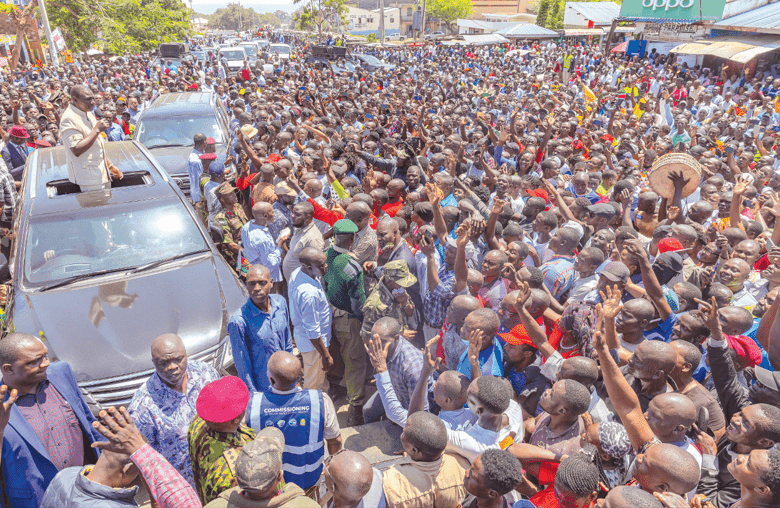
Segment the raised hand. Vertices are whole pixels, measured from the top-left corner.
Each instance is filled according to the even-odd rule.
[[[5,384],[0,387],[0,400],[6,401],[0,404],[0,434],[2,434],[3,430],[6,426],[9,420],[11,412],[11,409],[18,397],[18,393],[16,389],[11,390],[7,400],[6,397],[8,394],[8,388]]]
[[[481,350],[482,340],[483,334],[481,330],[474,330],[470,332],[469,339],[468,352],[468,356],[470,363],[478,362],[478,357]]]
[[[531,288],[527,282],[520,282],[518,285],[518,294],[515,299],[513,306],[518,312],[524,308],[525,304],[529,299],[531,295]]]
[[[492,214],[499,215],[503,210],[506,205],[506,202],[498,198],[495,198],[491,207],[490,213]]]
[[[709,303],[695,298],[695,301],[700,304],[701,308],[697,310],[697,314],[704,324],[712,331],[716,329],[720,329],[720,324],[718,312],[718,306],[714,295]]]
[[[670,180],[676,189],[685,187],[690,181],[690,179],[685,179],[683,175],[682,171],[679,170],[675,171],[671,171],[668,176],[669,180]]]
[[[606,288],[606,292],[599,292],[602,300],[601,308],[603,312],[603,316],[605,320],[614,320],[621,311],[623,307],[621,301],[622,294],[617,285],[613,287],[607,286]]]
[[[387,362],[388,351],[392,341],[382,345],[382,341],[378,334],[374,334],[366,346],[371,363],[378,373],[387,371]]]
[[[656,492],[652,494],[661,502],[664,508],[690,508],[688,503],[683,497],[679,495],[674,493],[668,492],[662,493]]]
[[[98,415],[100,421],[96,421],[92,424],[95,429],[107,439],[107,441],[99,441],[92,444],[92,447],[127,455],[131,455],[147,443],[144,437],[134,424],[132,419],[125,407],[116,408],[111,407],[106,410],[100,411]]]
[[[463,221],[459,226],[457,230],[457,244],[460,246],[468,243],[470,238],[472,227],[471,223],[468,221]]]
[[[438,191],[438,187],[434,183],[430,182],[425,185],[426,194],[430,203],[434,208],[439,207],[441,199]]]
[[[693,429],[696,437],[695,441],[702,454],[717,456],[717,445],[713,437],[706,433],[701,431],[695,423],[693,425]]]
[[[624,241],[624,249],[633,256],[643,259],[647,257],[647,253],[642,244],[640,240],[632,238]]]
[[[436,336],[426,343],[423,353],[424,357],[424,361],[423,368],[430,373],[434,372],[439,368],[443,361],[432,352],[436,344],[440,339],[440,335],[436,335]]]
[[[742,196],[746,191],[751,182],[749,176],[740,174],[735,177],[735,182],[734,187],[732,192],[734,197]]]

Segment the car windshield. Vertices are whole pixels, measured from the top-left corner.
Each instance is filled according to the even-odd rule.
[[[223,143],[222,132],[218,121],[215,116],[203,116],[199,117],[169,117],[143,118],[135,133],[135,138],[149,149],[162,146],[194,146],[194,134],[201,132],[207,133],[219,143]]]
[[[267,48],[270,44],[270,42],[266,40],[259,40],[255,42],[262,48]]]
[[[233,50],[224,50],[220,52],[220,56],[225,58],[228,60],[244,60],[245,56],[243,51]]]
[[[255,47],[252,45],[242,45],[246,52],[249,56],[256,56],[257,52]]]
[[[154,262],[201,251],[209,247],[194,220],[177,199],[162,201],[158,200],[127,203],[120,205],[81,209],[68,213],[46,216],[31,221],[27,235],[24,264],[25,284],[31,287],[47,286],[72,277],[102,272],[136,268]]]
[[[273,53],[278,53],[289,54],[290,50],[289,46],[271,46],[269,50]]]

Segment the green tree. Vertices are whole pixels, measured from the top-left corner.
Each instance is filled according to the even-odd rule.
[[[559,30],[563,29],[563,20],[565,8],[565,0],[552,0],[552,4],[546,21],[546,27],[552,30]]]
[[[51,27],[60,26],[69,49],[76,52],[84,51],[98,40],[98,34],[102,32],[106,50],[113,53],[147,51],[156,48],[159,43],[181,40],[192,33],[189,18],[191,12],[181,0],[67,0],[49,0],[46,5]]]
[[[536,23],[538,26],[545,27],[549,13],[551,0],[540,0],[538,6],[537,16]]]
[[[293,0],[294,4],[305,3],[307,4],[293,14],[292,20],[295,27],[302,30],[316,30],[320,36],[324,30],[340,31],[347,23],[345,15],[349,11],[345,4],[345,0]]]
[[[453,25],[456,20],[470,17],[472,13],[472,7],[471,0],[427,0],[426,9],[429,16],[437,19],[444,23],[450,33],[453,31]]]
[[[105,48],[112,53],[147,51],[157,48],[160,43],[179,41],[190,35],[192,31],[189,19],[190,12],[181,1],[171,0],[119,0],[111,6],[111,17],[104,21],[103,30]]]
[[[209,21],[209,27],[222,30],[232,30],[241,31],[254,29],[256,25],[266,24],[261,22],[260,17],[253,9],[241,6],[237,3],[228,3],[227,7],[218,9],[215,13],[208,17]]]

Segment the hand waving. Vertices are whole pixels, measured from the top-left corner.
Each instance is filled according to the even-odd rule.
[[[107,439],[107,441],[99,441],[92,444],[92,448],[97,448],[127,455],[131,455],[145,444],[146,440],[134,424],[132,419],[125,407],[116,408],[111,407],[106,410],[100,411],[98,415],[101,421],[96,421],[92,424],[95,429]]]
[[[367,348],[370,361],[378,373],[387,371],[387,364],[386,362],[389,348],[392,342],[387,342],[384,346],[378,334],[374,334],[371,340],[368,341]]]

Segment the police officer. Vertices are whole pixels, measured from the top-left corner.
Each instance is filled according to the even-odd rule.
[[[371,339],[373,326],[380,318],[388,316],[395,318],[401,324],[404,337],[410,339],[414,337],[415,332],[411,330],[406,330],[407,320],[414,314],[415,308],[406,290],[418,281],[411,273],[405,260],[395,260],[384,265],[384,275],[368,296],[362,310],[364,318],[360,334],[365,345]]]
[[[356,224],[348,219],[341,219],[334,224],[334,245],[326,252],[328,268],[323,278],[323,284],[328,300],[333,308],[332,334],[329,349],[335,363],[328,372],[333,398],[338,388],[340,378],[344,375],[349,406],[347,426],[363,425],[362,408],[365,396],[364,381],[366,375],[367,359],[365,348],[360,338],[362,308],[366,300],[363,270],[354,253],[350,251],[354,243],[358,230]]]
[[[227,182],[223,182],[216,190],[215,193],[223,209],[215,215],[214,220],[218,228],[220,228],[223,236],[222,240],[219,244],[219,248],[226,260],[237,272],[241,273],[241,265],[236,265],[240,254],[240,232],[247,219],[242,207],[238,203],[237,197],[235,193],[235,188]]]

